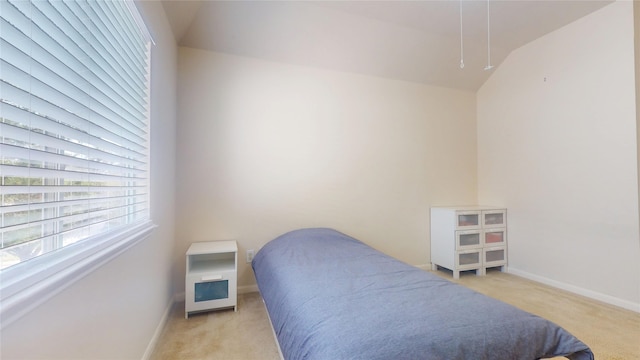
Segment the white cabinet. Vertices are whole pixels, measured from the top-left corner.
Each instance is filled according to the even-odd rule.
[[[481,206],[466,206],[462,207],[431,207],[431,262],[433,270],[437,270],[438,266],[453,270],[453,278],[459,278],[460,271],[475,270],[477,275],[484,275],[487,268],[500,267],[504,271],[507,263],[507,251],[506,208]]]
[[[217,241],[193,243],[189,248],[186,254],[185,299],[185,319],[191,313],[216,309],[233,307],[237,312],[237,245],[235,241]]]

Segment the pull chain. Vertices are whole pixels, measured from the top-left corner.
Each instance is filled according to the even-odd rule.
[[[488,53],[487,66],[483,69],[486,70],[490,70],[494,67],[491,64],[490,42],[490,0],[487,0],[487,55]]]
[[[463,42],[463,29],[462,10],[462,6],[463,0],[460,0],[459,4],[460,22],[460,65],[459,63],[460,69],[463,69],[465,65],[463,59],[464,55]]]

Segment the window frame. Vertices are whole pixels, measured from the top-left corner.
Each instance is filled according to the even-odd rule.
[[[78,242],[55,250],[6,268],[0,271],[0,331],[37,307],[46,302],[95,270],[119,256],[137,244],[149,238],[156,227],[152,220],[151,212],[151,170],[150,166],[151,150],[151,84],[152,48],[155,44],[133,0],[124,0],[142,34],[148,42],[147,59],[148,64],[147,89],[147,135],[149,140],[147,150],[147,188],[149,205],[147,210],[148,214],[144,219],[125,225],[118,229],[88,237]]]
[[[0,309],[1,329],[5,327],[70,286],[104,264],[110,261],[138,243],[148,238],[157,226],[150,220],[146,220],[132,226],[128,226],[115,233],[106,233],[60,249],[7,268],[0,272]]]

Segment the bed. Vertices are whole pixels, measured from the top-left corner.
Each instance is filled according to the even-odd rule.
[[[252,263],[259,290],[264,301],[283,358],[287,360],[304,359],[332,360],[347,359],[510,359],[535,359],[559,356],[580,360],[593,359],[591,349],[571,334],[551,322],[402,262],[380,252],[360,241],[332,229],[317,228],[297,230],[284,234],[269,242],[257,253]]]

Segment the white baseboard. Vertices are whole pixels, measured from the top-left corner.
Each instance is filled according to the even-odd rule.
[[[414,266],[422,270],[429,271],[431,270],[431,263],[426,263],[428,264],[424,264],[414,265]]]
[[[146,360],[150,359],[152,355],[168,321],[174,304],[175,304],[175,299],[172,299],[167,306],[159,323],[143,355],[142,360]]]
[[[602,302],[636,312],[640,314],[640,303],[637,303],[597,292],[561,282],[527,272],[511,267],[508,268],[508,273],[515,275],[547,285],[564,290]]]

